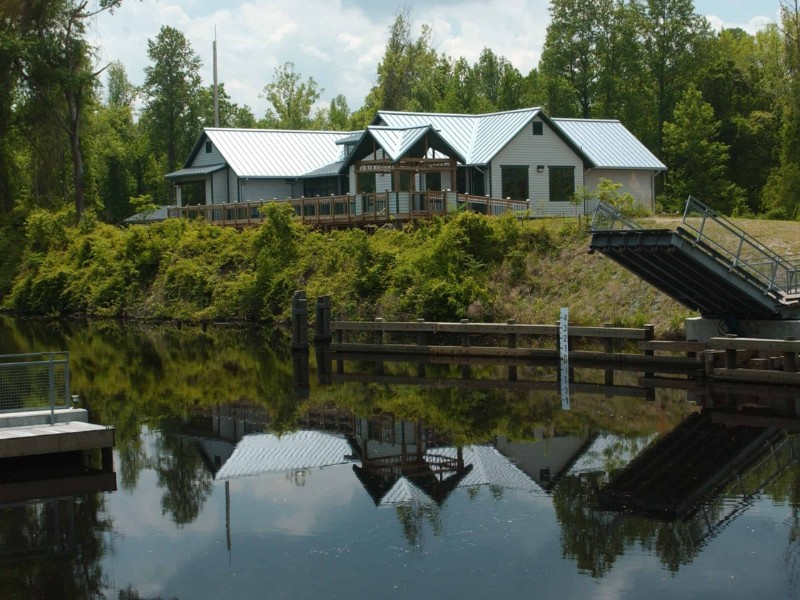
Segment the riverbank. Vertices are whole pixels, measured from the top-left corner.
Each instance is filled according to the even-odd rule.
[[[586,221],[575,219],[518,220],[466,213],[398,229],[388,227],[369,233],[357,229],[322,233],[306,229],[293,220],[291,210],[277,204],[268,207],[263,226],[240,231],[182,219],[122,229],[95,222],[71,228],[55,215],[40,215],[28,223],[26,245],[11,287],[2,299],[2,308],[13,313],[193,321],[253,321],[282,324],[288,316],[291,294],[296,289],[305,289],[309,295],[332,294],[335,313],[347,319],[405,319],[499,321],[513,318],[522,323],[554,323],[560,306],[569,306],[572,323],[587,325],[610,323],[627,327],[653,323],[659,336],[681,336],[684,319],[692,313],[601,255],[589,255]],[[771,221],[749,221],[742,225],[756,236],[765,232],[781,242],[775,249],[786,254],[800,251],[796,224]],[[670,219],[660,219],[659,226],[674,226]]]

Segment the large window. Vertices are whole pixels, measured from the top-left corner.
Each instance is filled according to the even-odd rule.
[[[501,166],[501,173],[502,197],[506,199],[523,200],[529,199],[529,188],[528,165],[521,166]]]
[[[392,190],[403,192],[407,192],[411,190],[411,181],[412,173],[409,171],[399,171],[399,180],[396,185],[396,173],[392,171],[391,178],[391,186]]]
[[[548,168],[549,174],[549,179],[550,201],[557,202],[570,202],[575,192],[574,175],[574,167],[558,166],[551,166]]]
[[[181,196],[181,202],[182,206],[187,206],[202,205],[206,204],[206,197],[205,193],[206,189],[205,181],[199,181],[183,182],[180,184]]]
[[[328,196],[337,194],[337,177],[322,177],[320,178],[308,179],[304,180],[304,197]]]
[[[376,189],[376,178],[374,173],[359,173],[357,175],[358,191],[362,193],[374,193]]]
[[[426,190],[433,191],[442,191],[442,178],[440,172],[430,172],[425,174],[425,186]]]

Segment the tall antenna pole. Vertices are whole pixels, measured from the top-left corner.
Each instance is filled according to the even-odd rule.
[[[217,65],[217,53],[216,30],[215,26],[215,36],[213,44],[213,88],[214,110],[214,126],[218,128],[220,126],[219,119],[219,107],[218,88]]]

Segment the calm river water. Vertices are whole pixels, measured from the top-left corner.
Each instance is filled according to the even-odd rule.
[[[298,386],[288,353],[259,329],[149,326],[0,319],[0,353],[69,350],[73,392],[79,394],[93,421],[116,427],[115,492],[78,491],[75,495],[0,505],[0,598],[202,599],[207,598],[663,598],[800,598],[800,474],[792,437],[771,437],[771,453],[760,452],[727,477],[718,477],[722,466],[682,479],[682,468],[648,473],[644,494],[667,481],[664,503],[640,502],[635,512],[607,510],[601,499],[611,476],[677,427],[699,417],[697,408],[678,392],[659,393],[656,401],[576,394],[566,413],[554,391],[357,383]],[[460,377],[461,370],[442,367],[431,375]],[[717,447],[713,441],[691,452],[711,456]],[[520,369],[520,380],[550,374]],[[684,500],[706,484],[709,489],[690,502]]]

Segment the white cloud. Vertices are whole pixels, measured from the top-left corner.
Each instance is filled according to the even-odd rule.
[[[726,21],[715,15],[705,16],[714,31],[720,31],[724,29],[731,29],[738,28],[743,30],[752,35],[765,27],[769,24],[775,22],[773,18],[762,16],[756,16],[752,18],[746,23],[738,23]]]
[[[232,2],[222,10],[211,0],[144,0],[126,2],[112,15],[104,14],[96,18],[91,40],[100,48],[99,62],[122,60],[133,83],[140,84],[144,81],[144,68],[149,65],[146,42],[155,38],[164,23],[181,30],[203,62],[201,76],[207,85],[212,81],[212,44],[216,29],[219,77],[234,102],[250,105],[257,116],[263,116],[267,105],[259,94],[272,79],[274,68],[290,61],[303,77],[313,77],[325,91],[321,102],[326,105],[336,94],[345,94],[352,109],[359,108],[374,82],[377,66],[383,56],[387,34],[395,13],[364,0],[360,5],[342,0],[254,0],[247,2]],[[549,19],[549,0],[464,0],[458,3],[442,0],[429,0],[415,4],[410,16],[416,25],[414,36],[424,22],[432,26],[432,43],[438,52],[475,62],[485,47],[505,57],[525,75],[536,66],[540,57]],[[754,17],[744,24],[712,15],[707,18],[715,29],[739,27],[752,33],[775,18]]]

